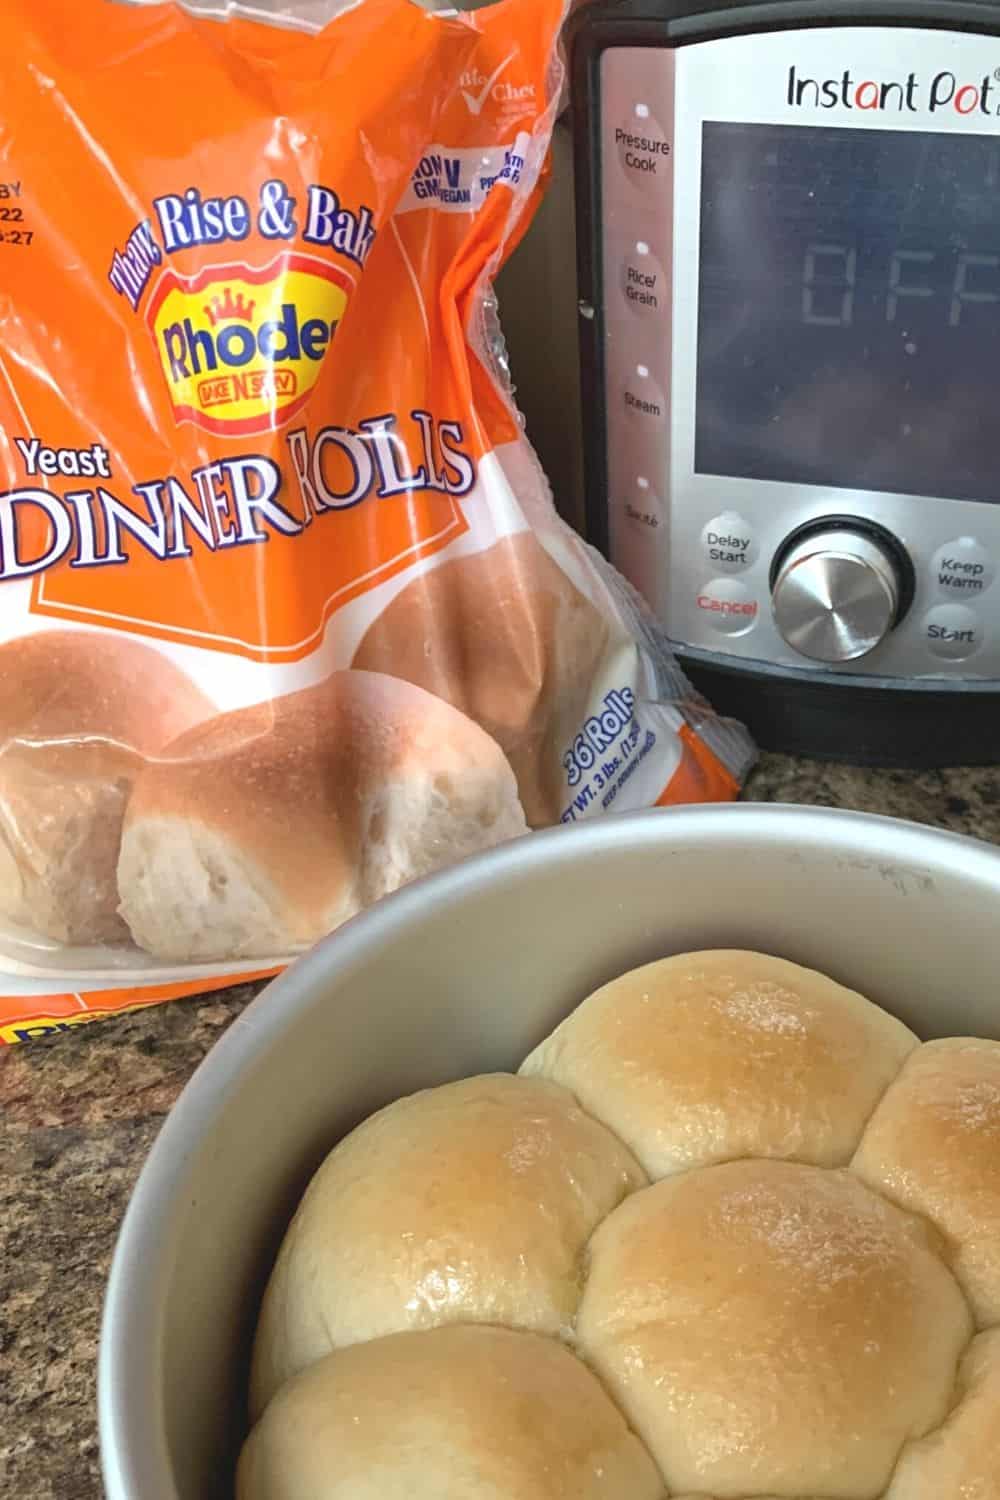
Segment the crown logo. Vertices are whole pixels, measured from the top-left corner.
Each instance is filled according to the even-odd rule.
[[[234,297],[231,288],[227,287],[223,295],[217,295],[209,299],[203,310],[213,328],[223,321],[240,321],[251,323],[256,305],[255,301],[249,301],[240,293]]]

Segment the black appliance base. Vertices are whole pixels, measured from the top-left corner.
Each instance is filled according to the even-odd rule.
[[[850,683],[748,668],[693,658],[680,651],[678,655],[686,675],[718,713],[738,719],[747,727],[760,749],[859,765],[903,769],[933,769],[957,766],[1000,765],[1000,685],[964,684],[953,688],[917,687],[907,684],[868,684],[854,676]]]

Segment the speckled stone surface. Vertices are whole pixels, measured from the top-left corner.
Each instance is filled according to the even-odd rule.
[[[53,1040],[0,1052],[0,1494],[7,1500],[99,1500],[103,1492],[99,1476],[95,1411],[96,1352],[103,1290],[116,1235],[132,1186],[161,1121],[196,1066],[255,991],[247,987],[224,995],[177,1002],[76,1030]],[[1000,843],[1000,770],[961,770],[921,773],[861,770],[769,755],[762,758],[746,790],[747,799],[851,807],[929,823]]]

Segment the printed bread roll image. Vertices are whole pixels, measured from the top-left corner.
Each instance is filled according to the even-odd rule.
[[[461,1321],[509,1325],[555,1336],[569,1336],[579,1301],[581,1259],[591,1232],[627,1195],[647,1182],[630,1153],[604,1125],[586,1115],[565,1090],[546,1081],[496,1074],[447,1084],[397,1101],[362,1123],[333,1150],[313,1178],[286,1235],[266,1291],[257,1330],[251,1381],[251,1407],[257,1415],[284,1381],[337,1347],[396,1332]]]
[[[658,1462],[669,1492],[739,1497],[808,1495],[877,1500],[886,1490],[902,1445],[939,1427],[951,1410],[958,1362],[974,1330],[965,1297],[940,1256],[932,1227],[868,1189],[853,1173],[779,1161],[746,1160],[680,1173],[631,1196],[596,1230],[589,1247],[589,1268],[577,1323],[578,1348]]]
[[[980,1328],[1000,1323],[1000,1042],[968,1038],[949,1038],[926,1043],[909,1057],[897,1080],[876,1109],[858,1148],[852,1167],[865,1181],[911,1212],[922,1214],[942,1232],[948,1248],[949,1261],[970,1302]],[[998,1466],[1000,1470],[1000,1414],[998,1410]]]
[[[919,1041],[902,1023],[860,995],[811,970],[779,958],[754,952],[718,950],[678,955],[644,965],[607,984],[584,1001],[521,1065],[522,1075],[547,1077],[571,1090],[584,1108],[604,1120],[630,1147],[651,1178],[744,1156],[775,1157],[826,1166],[847,1166],[873,1110]]]
[[[499,746],[470,719],[418,687],[383,675],[343,670],[312,688],[215,717],[174,741],[136,783],[126,816],[118,874],[122,912],[136,943],[157,957],[179,961],[278,956],[305,948],[373,901],[419,876],[527,831],[513,773]]]
[[[1000,1328],[980,1334],[974,1339],[960,1365],[955,1404],[943,1426],[928,1437],[905,1446],[884,1500],[1000,1500]]]
[[[556,1339],[488,1326],[455,1325],[430,1331],[400,1333],[334,1352],[286,1385],[271,1403],[244,1445],[237,1472],[236,1500],[529,1500],[667,1500],[667,1493],[650,1457],[592,1373]]]
[[[352,660],[355,667],[388,673],[419,685],[464,711],[498,741],[511,762],[529,826],[539,827],[559,820],[564,786],[562,756],[586,720],[591,693],[611,635],[606,619],[572,582],[533,534],[522,533],[500,540],[482,552],[453,559],[418,576],[397,595],[365,633]]]
[[[0,919],[61,944],[126,943],[129,931],[120,914],[116,874],[123,818],[130,792],[145,763],[167,743],[214,712],[214,706],[177,667],[152,647],[103,632],[54,629],[12,639],[0,646]]]

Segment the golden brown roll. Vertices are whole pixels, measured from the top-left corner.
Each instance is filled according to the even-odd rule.
[[[588,703],[610,636],[609,625],[530,532],[502,539],[484,551],[449,561],[417,577],[393,599],[364,635],[351,665],[382,672],[413,682],[446,700],[481,725],[501,746],[512,764],[529,826],[543,826],[559,819],[564,783],[561,758],[587,717]]]
[[[904,1025],[860,995],[811,970],[765,954],[722,950],[677,955],[633,970],[594,993],[526,1059],[522,1075],[547,1077],[571,1090],[586,1109],[606,1122],[628,1144],[653,1180],[692,1167],[748,1156],[775,1157],[828,1166],[848,1164],[874,1107],[918,1041]]]
[[[313,1178],[283,1243],[263,1301],[254,1353],[250,1402],[256,1415],[283,1382],[336,1348],[399,1331],[461,1321],[503,1324],[556,1335],[568,1332],[579,1302],[582,1253],[592,1229],[646,1178],[625,1147],[603,1126],[582,1112],[568,1093],[552,1083],[498,1074],[453,1083],[399,1100],[363,1123],[337,1146]]]
[[[161,653],[136,641],[90,631],[53,630],[17,638],[0,645],[0,918],[58,943],[83,945],[128,940],[128,930],[120,915],[116,870],[125,808],[134,783],[146,761],[170,741],[214,711],[192,682]]]
[[[667,1500],[656,1466],[592,1374],[557,1340],[492,1327],[456,1326],[387,1337],[335,1352],[295,1379],[276,1396],[243,1448],[237,1476],[237,1500]]]
[[[969,1299],[980,1328],[1000,1323],[1000,1041],[951,1038],[927,1043],[911,1055],[899,1077],[879,1105],[863,1137],[852,1167],[863,1179],[909,1210],[925,1215],[944,1234],[951,1264]]]
[[[942,1427],[926,1438],[908,1445],[903,1452],[884,1500],[1000,1500],[1000,1328],[979,1335],[971,1345],[959,1368],[955,1407]]]
[[[679,1174],[631,1196],[595,1231],[577,1327],[578,1346],[656,1459],[670,1491],[733,1497],[809,1495],[877,1500],[887,1486],[903,1442],[923,1436],[943,1422],[951,1406],[956,1366],[973,1329],[969,1310],[957,1284],[938,1256],[933,1230],[869,1190],[850,1172],[775,1161],[740,1161]]]

